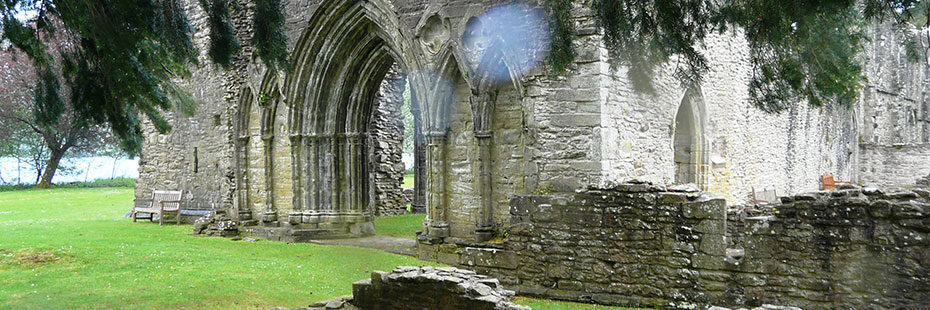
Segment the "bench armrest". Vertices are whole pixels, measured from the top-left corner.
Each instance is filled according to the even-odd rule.
[[[133,209],[138,208],[147,208],[152,207],[152,199],[140,198],[136,198],[138,199],[133,199]]]

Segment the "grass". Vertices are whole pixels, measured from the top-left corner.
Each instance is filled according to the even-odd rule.
[[[425,214],[410,214],[397,216],[376,218],[375,223],[376,231],[378,235],[382,235],[401,238],[414,239],[416,238],[415,231],[422,229],[422,224],[426,216]]]
[[[408,257],[368,249],[261,241],[252,243],[216,238],[190,237],[191,226],[160,226],[146,222],[134,223],[121,217],[131,205],[132,189],[57,189],[42,191],[31,190],[0,193],[0,282],[0,308],[23,309],[108,308],[161,308],[184,309],[213,308],[268,308],[274,306],[299,307],[314,302],[351,294],[351,283],[370,276],[372,270],[390,270],[399,265],[436,265]],[[36,252],[43,262],[37,263],[27,259]]]
[[[86,182],[76,182],[60,184],[54,184],[52,188],[102,188],[125,187],[134,187],[137,179],[120,177],[121,178],[106,179],[102,179]],[[33,184],[21,184],[17,185],[0,185],[0,192],[32,189],[36,186]]]
[[[402,187],[403,188],[412,188],[415,186],[414,181],[414,175],[412,171],[408,172],[404,175],[404,181]]]
[[[121,217],[131,206],[132,188],[59,188],[48,190],[26,190],[0,193],[0,309],[110,309],[114,308],[195,309],[233,308],[262,309],[277,306],[296,308],[318,301],[351,294],[351,282],[369,277],[372,270],[390,270],[399,265],[437,265],[409,257],[361,248],[261,241],[250,242],[188,236],[191,226],[160,226],[144,221],[136,223]],[[395,218],[378,219],[380,233],[406,237],[419,228],[423,215],[408,215]],[[520,299],[521,303],[532,305],[536,309],[576,309],[582,305],[533,299]]]

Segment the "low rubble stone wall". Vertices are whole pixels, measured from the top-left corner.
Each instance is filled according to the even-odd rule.
[[[390,309],[422,309],[455,310],[463,309],[478,310],[529,310],[531,308],[514,304],[510,300],[514,293],[503,288],[498,280],[471,271],[448,267],[419,267],[401,266],[389,273],[377,271],[372,273],[371,278],[359,281],[353,284],[353,296],[313,304],[304,309],[314,310],[319,309],[340,309],[344,310],[357,309],[373,310]]]
[[[888,191],[844,186],[842,190],[810,193],[784,198],[782,203],[762,208],[765,212],[727,212],[725,200],[685,187],[670,187],[631,183],[607,189],[590,189],[570,194],[514,197],[511,201],[512,220],[503,242],[428,244],[421,240],[419,251],[421,258],[472,269],[499,278],[506,285],[523,294],[570,300],[620,305],[651,307],[703,308],[711,305],[737,307],[777,304],[812,309],[839,308],[921,308],[930,297],[930,192],[921,189]]]

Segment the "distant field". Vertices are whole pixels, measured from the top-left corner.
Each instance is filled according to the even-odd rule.
[[[251,242],[188,236],[191,226],[158,225],[143,221],[136,223],[121,217],[131,206],[132,188],[67,188],[41,191],[27,190],[0,192],[0,309],[112,309],[116,308],[201,309],[265,309],[276,306],[296,308],[318,301],[351,294],[351,282],[369,277],[372,270],[390,270],[399,265],[438,265],[409,257],[361,248],[261,241]],[[399,217],[378,219],[376,226],[380,233],[408,238],[420,227],[424,215],[408,215]],[[531,305],[538,309],[618,309],[533,299],[520,299],[520,303]]]

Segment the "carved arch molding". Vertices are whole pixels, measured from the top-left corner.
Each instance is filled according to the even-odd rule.
[[[417,180],[417,199],[429,211],[426,225],[428,236],[441,238],[450,235],[448,226],[446,154],[448,147],[450,109],[457,95],[464,95],[472,104],[474,130],[484,146],[488,141],[496,92],[485,74],[475,70],[463,53],[462,39],[465,25],[453,25],[436,12],[425,12],[421,22],[413,29],[403,29],[388,0],[326,0],[314,11],[292,54],[292,69],[286,76],[267,73],[259,88],[243,87],[238,104],[236,131],[236,208],[240,220],[250,220],[262,225],[323,232],[338,236],[373,234],[374,200],[369,168],[371,144],[369,125],[379,87],[392,70],[402,72],[409,83],[418,125],[416,143],[422,177]],[[482,209],[490,209],[490,182],[484,171],[481,183],[483,200]],[[477,231],[489,232],[494,224],[489,210],[483,210]],[[510,67],[500,54],[479,59]],[[469,86],[471,93],[455,94],[455,86],[462,81]],[[483,170],[489,170],[489,158],[481,156]]]

